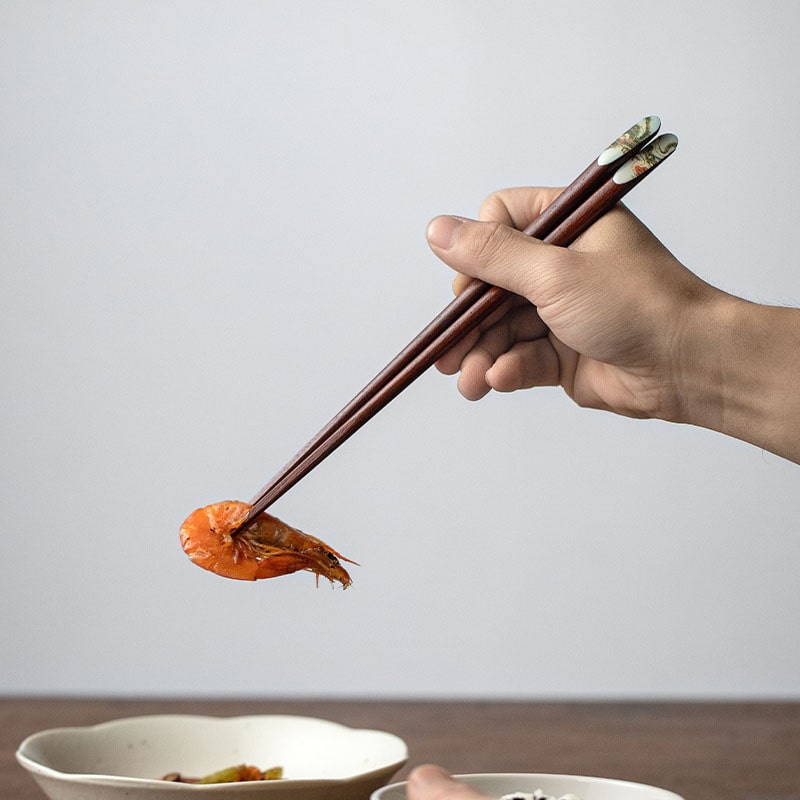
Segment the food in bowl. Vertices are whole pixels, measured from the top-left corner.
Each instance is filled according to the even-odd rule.
[[[577,795],[570,793],[565,794],[559,797],[549,795],[541,789],[537,789],[533,792],[513,792],[502,796],[499,800],[582,800]]]
[[[178,772],[169,773],[161,778],[161,780],[180,783],[197,784],[214,784],[253,781],[278,780],[282,778],[283,771],[282,767],[274,767],[263,771],[252,765],[240,764],[219,770],[199,778],[185,776]]]

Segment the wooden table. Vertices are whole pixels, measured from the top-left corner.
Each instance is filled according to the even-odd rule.
[[[689,800],[800,800],[800,703],[719,703],[451,702],[255,700],[251,701],[0,698],[0,797],[10,800],[41,800],[45,797],[13,757],[19,742],[30,733],[51,727],[92,724],[119,717],[156,713],[192,713],[227,716],[256,713],[283,713],[319,716],[352,726],[378,728],[398,734],[409,744],[410,761],[397,777],[404,777],[412,765],[433,761],[454,772],[519,771],[596,775],[648,783],[674,790]]]

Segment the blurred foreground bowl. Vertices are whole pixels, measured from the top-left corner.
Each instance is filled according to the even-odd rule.
[[[374,790],[384,785],[408,759],[407,744],[395,735],[381,731],[349,728],[334,722],[308,717],[269,715],[222,718],[188,715],[154,715],[115,720],[88,727],[57,728],[33,734],[22,742],[15,756],[51,800],[120,800],[124,798],[167,800],[188,800],[202,793],[217,800],[235,800],[249,794],[276,800],[366,800]],[[278,780],[200,785],[162,781],[162,775],[177,772],[185,776],[200,777],[244,762],[263,770],[280,765],[284,776]]]
[[[546,796],[551,799],[558,800],[566,795],[576,796],[580,800],[684,800],[680,796],[670,791],[648,785],[613,779],[568,775],[536,773],[484,773],[480,774],[455,775],[455,779],[470,786],[490,798],[501,798],[516,794]],[[406,800],[406,781],[385,786],[373,792],[370,800]]]

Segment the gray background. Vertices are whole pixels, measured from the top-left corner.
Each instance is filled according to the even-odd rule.
[[[707,280],[753,300],[800,304],[797,257],[797,52],[800,6],[793,2],[676,2],[635,7],[586,2],[0,2],[0,200],[3,548],[0,563],[0,691],[15,693],[183,694],[307,696],[800,697],[798,466],[712,432],[579,410],[557,389],[493,396],[473,405],[457,395],[453,380],[432,371],[274,506],[274,512],[358,561],[351,590],[334,592],[307,573],[255,584],[224,580],[190,565],[178,544],[178,527],[193,508],[227,498],[249,499],[281,465],[449,300],[451,273],[426,248],[424,226],[437,213],[473,214],[491,190],[515,184],[564,185],[621,131],[646,114],[658,114],[682,142],[674,158],[630,197],[629,205],[680,258]]]

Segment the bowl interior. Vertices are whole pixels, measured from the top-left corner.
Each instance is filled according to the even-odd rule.
[[[556,799],[571,793],[582,800],[683,800],[679,795],[664,789],[643,784],[605,778],[537,773],[488,773],[455,776],[458,780],[471,786],[489,797],[498,798],[518,792],[531,794],[539,790]],[[406,800],[406,782],[400,782],[378,789],[371,796],[371,800]]]
[[[283,766],[285,780],[346,780],[362,774],[399,766],[407,757],[406,744],[396,736],[380,731],[354,729],[332,722],[312,718],[274,715],[230,718],[219,718],[188,715],[159,715],[118,720],[90,727],[53,729],[28,737],[19,748],[18,756],[25,767],[70,775],[98,775],[157,780],[167,773],[176,771],[191,776],[201,776],[235,764],[248,763],[263,769],[274,766]]]

